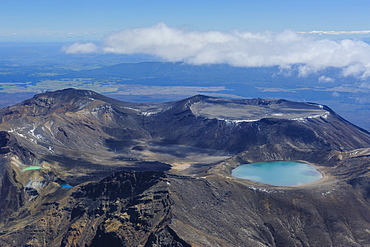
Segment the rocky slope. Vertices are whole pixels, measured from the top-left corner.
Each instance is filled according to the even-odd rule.
[[[38,95],[17,105],[0,110],[0,246],[100,246],[104,244],[112,246],[370,246],[370,211],[369,196],[370,134],[346,121],[327,107],[312,103],[300,103],[283,100],[233,100],[198,96],[174,102],[138,104],[114,100],[90,91],[68,89]],[[299,160],[311,163],[324,175],[323,179],[312,184],[293,187],[271,186],[231,177],[231,170],[243,163],[276,160]]]

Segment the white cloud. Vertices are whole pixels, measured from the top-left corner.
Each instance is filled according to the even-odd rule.
[[[339,97],[341,95],[337,92],[335,90],[332,94],[333,97]]]
[[[343,68],[343,76],[359,76],[366,77],[370,76],[370,45],[361,41],[348,39],[337,41],[326,39],[317,39],[288,30],[279,33],[266,31],[262,32],[243,32],[195,31],[169,27],[161,23],[154,26],[142,28],[128,29],[107,35],[103,46],[99,48],[91,43],[76,43],[66,48],[66,52],[70,53],[102,51],[108,53],[130,54],[139,53],[148,54],[160,57],[168,61],[180,61],[192,64],[212,64],[225,63],[234,66],[248,67],[277,66],[288,68],[295,64],[299,64],[299,75],[304,76],[329,67]]]
[[[307,34],[311,34],[328,35],[341,35],[346,34],[344,35],[357,34],[355,35],[364,34],[370,34],[370,30],[356,31],[319,31],[313,30],[315,31],[303,32],[299,32],[297,33]]]
[[[99,49],[98,46],[93,43],[90,42],[88,43],[77,42],[69,46],[67,46],[62,49],[65,53],[69,54],[82,53],[94,53],[98,52]]]
[[[365,89],[369,89],[370,91],[370,81],[365,81],[360,84],[360,88]]]
[[[320,76],[318,79],[319,82],[322,83],[332,82],[335,80],[332,78],[324,76]]]

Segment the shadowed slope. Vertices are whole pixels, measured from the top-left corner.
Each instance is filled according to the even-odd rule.
[[[242,244],[256,246],[356,246],[370,245],[369,231],[370,227],[369,180],[370,134],[346,121],[327,107],[311,103],[300,103],[283,100],[250,99],[234,100],[208,97],[200,95],[174,102],[137,104],[113,100],[90,91],[68,89],[38,95],[17,105],[0,109],[0,242],[2,246],[77,246],[100,246],[104,243],[113,246],[198,246],[237,246]],[[315,166],[325,177],[316,183],[298,187],[276,187],[231,177],[231,170],[243,163],[275,160],[302,160]],[[70,185],[70,189],[63,188],[64,183]]]

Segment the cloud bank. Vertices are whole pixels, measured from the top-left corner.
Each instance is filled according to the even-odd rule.
[[[62,48],[62,51],[68,54],[74,54],[79,53],[81,54],[94,53],[98,52],[99,49],[98,46],[93,43],[90,42],[88,43],[77,42],[69,46],[67,46]]]
[[[299,32],[297,33],[307,34],[311,34],[328,35],[347,35],[356,34],[354,35],[363,34],[370,34],[370,30],[356,31],[321,31],[313,30],[315,31],[303,32]]]
[[[300,75],[304,76],[331,67],[342,68],[344,76],[357,76],[365,78],[370,77],[370,45],[362,41],[345,39],[338,41],[326,39],[319,39],[288,30],[281,32],[243,32],[195,31],[169,27],[163,23],[154,26],[134,29],[127,29],[107,35],[103,44],[99,47],[92,43],[75,43],[63,50],[67,53],[85,53],[94,52],[124,54],[133,54],[138,53],[156,56],[168,61],[175,62],[179,61],[197,65],[208,64],[227,64],[242,67],[256,67],[279,66],[283,69],[289,69],[294,65],[298,65]]]

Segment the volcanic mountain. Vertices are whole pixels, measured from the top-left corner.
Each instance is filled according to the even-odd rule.
[[[0,110],[0,246],[359,246],[370,245],[370,133],[349,123],[326,106],[313,103],[301,103],[278,99],[224,99],[199,95],[179,101],[159,103],[132,103],[115,100],[91,91],[70,89],[35,95],[32,99]],[[233,177],[230,172],[240,164],[276,160],[304,161],[313,165],[324,175],[320,181],[300,186],[273,186]]]

